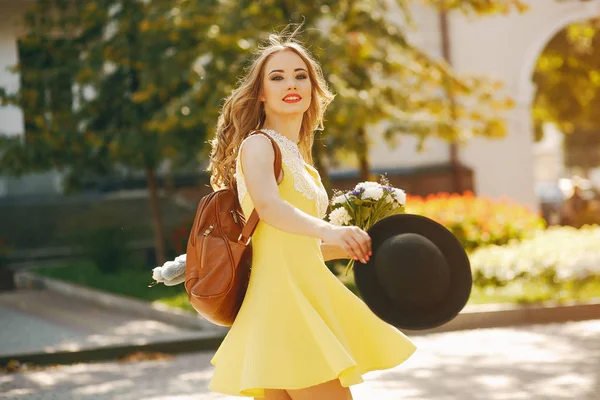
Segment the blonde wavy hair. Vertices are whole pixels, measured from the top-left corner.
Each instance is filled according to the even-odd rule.
[[[227,187],[233,187],[237,154],[241,143],[251,130],[262,129],[265,119],[265,112],[263,103],[258,99],[262,88],[264,68],[268,60],[275,54],[281,51],[293,51],[306,63],[312,88],[311,92],[312,98],[310,105],[304,115],[301,126],[298,146],[306,162],[312,165],[312,148],[314,141],[314,131],[323,129],[324,112],[335,96],[329,90],[320,66],[303,45],[296,41],[294,37],[300,28],[297,28],[287,39],[282,34],[269,34],[267,45],[260,46],[247,72],[238,85],[226,99],[219,116],[215,136],[211,142],[210,160],[207,170],[211,173],[210,182],[213,189],[217,190]]]

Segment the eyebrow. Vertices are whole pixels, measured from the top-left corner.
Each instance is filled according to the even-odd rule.
[[[279,72],[283,73],[285,71],[283,70],[273,70],[267,75],[269,75],[275,72]],[[294,71],[294,72],[302,70],[303,71],[308,72],[303,68],[296,68]]]

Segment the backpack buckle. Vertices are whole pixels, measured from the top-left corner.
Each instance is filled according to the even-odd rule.
[[[247,246],[249,244],[250,240],[250,238],[245,238],[247,239],[243,241],[242,238],[243,240],[242,234],[240,234],[238,238],[238,243],[243,244],[245,246]]]

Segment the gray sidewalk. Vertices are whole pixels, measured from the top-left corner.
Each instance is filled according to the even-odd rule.
[[[179,341],[191,343],[207,338],[207,332],[197,329],[189,329],[146,318],[120,310],[114,310],[45,290],[19,290],[0,293],[0,358],[5,359],[15,355],[49,353],[70,353],[73,357],[82,350],[93,351],[105,349],[115,349],[115,355],[140,346],[149,346],[156,343]],[[197,350],[206,349],[199,346]]]
[[[355,400],[558,400],[566,399],[593,400],[600,398],[600,320],[511,328],[497,328],[433,334],[413,337],[419,349],[406,363],[391,370],[368,373],[364,383],[351,387]],[[27,372],[0,375],[0,398],[16,400],[106,400],[110,399],[127,400],[232,400],[237,398],[209,392],[207,388],[213,369],[209,362],[213,352],[201,352],[175,356],[156,361],[87,363]]]

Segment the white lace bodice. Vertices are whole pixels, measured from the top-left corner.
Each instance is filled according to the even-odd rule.
[[[328,198],[327,193],[320,182],[320,177],[318,171],[304,161],[297,144],[286,137],[273,130],[267,129],[260,130],[266,133],[276,141],[282,153],[282,163],[291,171],[294,182],[294,188],[308,199],[316,201],[319,218],[323,219],[326,215],[328,203]],[[239,150],[236,165],[235,177],[237,182],[238,198],[241,204],[243,199],[247,192],[244,178],[241,172]],[[318,183],[307,169],[311,169],[318,177]]]

